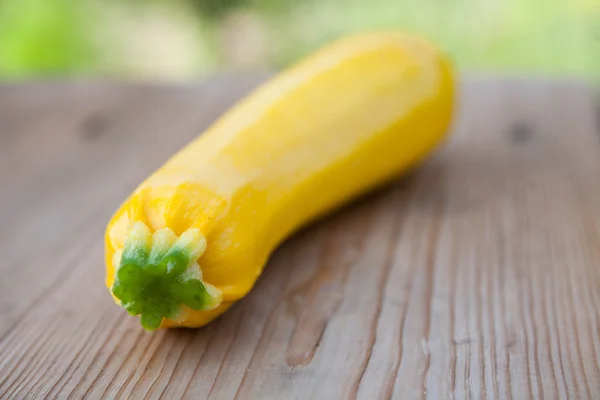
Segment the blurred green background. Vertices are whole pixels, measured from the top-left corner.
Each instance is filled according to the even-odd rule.
[[[446,50],[463,71],[477,73],[520,74],[571,77],[600,81],[600,0],[274,0],[0,0],[0,80],[48,77],[97,76],[128,79],[174,80],[196,78],[202,75],[241,70],[271,70],[288,65],[324,43],[348,33],[377,28],[395,28],[424,35]]]

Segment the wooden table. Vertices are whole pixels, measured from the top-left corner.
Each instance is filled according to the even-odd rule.
[[[600,399],[600,113],[591,88],[579,83],[480,79],[463,83],[459,113],[451,141],[424,166],[395,184],[302,231],[277,251],[252,293],[224,316],[204,329],[148,332],[113,303],[104,286],[103,230],[109,217],[126,195],[145,177],[216,118],[228,105],[259,82],[259,78],[225,77],[203,85],[149,86],[109,83],[37,83],[0,86],[0,399],[82,398],[307,399],[460,399],[473,398]]]

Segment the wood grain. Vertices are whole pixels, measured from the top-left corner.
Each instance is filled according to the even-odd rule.
[[[581,83],[515,80],[470,80],[462,86],[459,112],[450,141],[430,161],[393,185],[359,201],[292,237],[275,253],[253,292],[216,322],[203,329],[147,332],[112,303],[103,283],[103,228],[111,213],[139,181],[212,122],[232,102],[259,82],[259,78],[225,77],[197,86],[141,86],[113,83],[38,83],[0,86],[0,315],[0,399],[73,399],[88,398],[177,399],[600,399],[600,127],[593,89]]]

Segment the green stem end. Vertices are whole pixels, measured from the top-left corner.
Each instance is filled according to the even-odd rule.
[[[175,319],[181,314],[182,304],[194,310],[206,310],[214,308],[221,303],[221,293],[217,288],[202,281],[201,271],[197,261],[206,249],[206,241],[198,229],[189,229],[178,237],[168,228],[157,230],[153,235],[143,222],[136,222],[129,231],[120,260],[112,290],[113,295],[120,300],[122,306],[132,315],[140,315],[140,321],[143,328],[149,331],[158,330],[164,318]]]

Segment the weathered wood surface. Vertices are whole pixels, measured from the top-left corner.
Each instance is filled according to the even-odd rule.
[[[104,286],[103,229],[111,213],[138,182],[215,119],[233,101],[257,83],[258,79],[228,78],[197,86],[155,87],[100,83],[41,83],[0,86],[0,399],[82,398],[307,399],[485,399],[600,399],[600,119],[591,88],[581,84],[516,80],[477,80],[463,84],[458,118],[450,142],[425,165],[391,187],[374,194],[299,233],[277,251],[253,292],[223,317],[204,329],[143,332],[136,320],[115,307]]]

